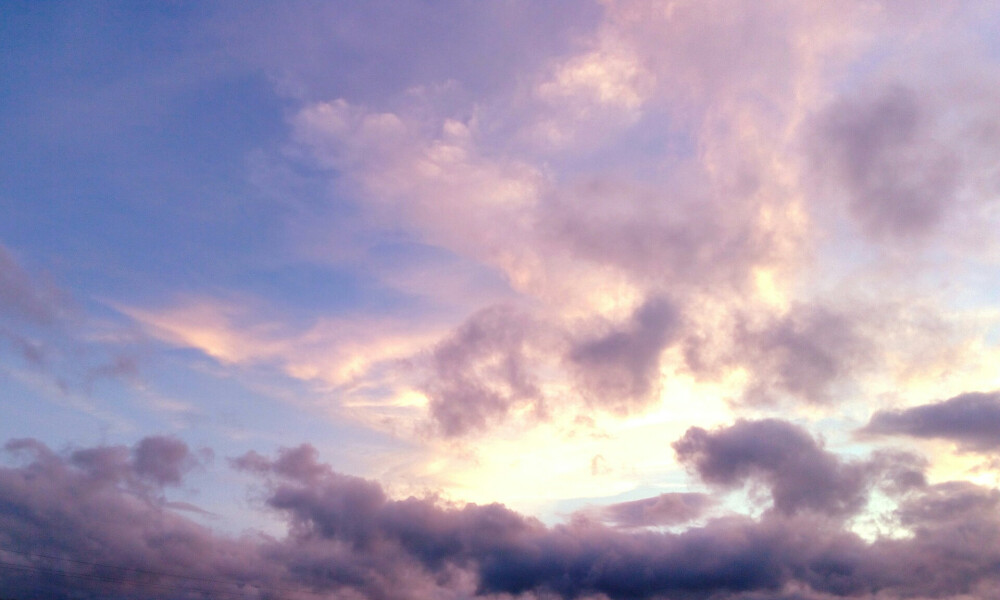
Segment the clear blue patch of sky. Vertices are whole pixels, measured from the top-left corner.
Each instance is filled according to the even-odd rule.
[[[283,264],[270,269],[252,269],[245,272],[234,286],[268,300],[272,306],[288,316],[309,317],[330,314],[395,312],[411,309],[413,300],[411,296],[385,287],[377,279],[359,270],[312,263]]]
[[[238,69],[219,58],[219,51],[189,33],[190,18],[203,16],[192,6],[139,10],[133,5],[96,4],[91,8],[81,5],[57,11],[45,4],[8,5],[4,36],[12,50],[0,59],[9,92],[0,97],[0,153],[8,158],[0,164],[0,211],[18,217],[0,221],[0,241],[47,259],[51,268],[84,287],[170,284],[177,281],[211,280],[260,254],[270,254],[280,231],[280,207],[249,182],[246,157],[253,151],[285,140],[287,101],[278,96],[264,73]]]

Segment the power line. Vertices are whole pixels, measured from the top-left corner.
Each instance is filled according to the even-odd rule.
[[[59,560],[83,565],[128,571],[145,574],[208,582],[247,585],[256,585],[249,582],[239,582],[233,579],[228,580],[187,575],[183,575],[161,571],[157,571],[133,567],[128,567],[88,561],[52,555],[19,551],[0,546],[0,551],[7,552],[33,558],[43,558],[53,560]]]
[[[244,592],[237,590],[214,590],[162,583],[145,581],[130,581],[126,578],[82,573],[73,573],[64,570],[5,562],[0,560],[0,568],[4,568],[50,575],[56,575],[69,578],[116,584],[134,584],[147,589],[154,588],[169,591],[193,592],[214,597],[224,596],[230,598],[240,598],[245,597]]]
[[[35,553],[15,550],[4,546],[0,546],[0,551],[27,557],[63,561],[77,564],[155,576],[168,577],[185,580],[214,583],[223,585],[246,586],[262,591],[304,593],[318,596],[322,594],[314,590],[298,587],[279,586],[255,583],[233,579],[224,579],[180,574],[154,570],[108,564],[40,553]],[[71,577],[109,581],[120,583],[130,583],[124,576],[81,574],[52,568],[21,565],[0,560],[0,566],[4,566],[37,571],[46,571]],[[171,589],[209,593],[218,592],[167,584],[133,581],[140,584],[161,587],[166,586]],[[227,594],[238,594],[242,596],[243,592],[221,592]]]

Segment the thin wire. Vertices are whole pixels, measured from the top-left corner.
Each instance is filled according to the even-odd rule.
[[[45,554],[19,551],[0,546],[0,551],[31,557],[65,561],[83,565],[94,566],[129,571],[146,574],[173,577],[177,578],[217,583],[238,583],[241,585],[255,585],[248,582],[239,582],[236,580],[227,580],[171,573],[138,568],[113,565]]]
[[[0,546],[0,551],[31,557],[65,561],[77,564],[129,571],[138,573],[222,584],[251,587],[264,591],[280,591],[313,594],[319,596],[321,592],[299,587],[290,587],[260,584],[232,579],[222,579],[185,575],[132,567],[127,567],[38,553],[34,553],[15,550],[4,546]],[[55,571],[70,576],[75,576],[67,571]],[[15,563],[5,563],[0,560],[0,564],[12,565]]]
[[[121,578],[91,574],[73,573],[63,570],[12,563],[0,561],[0,568],[5,568],[47,574],[59,575],[64,577],[109,583],[124,584],[133,584],[147,588],[156,588],[171,591],[193,592],[214,597],[221,595],[232,598],[241,598],[246,596],[242,590],[210,590],[178,585],[132,580]]]

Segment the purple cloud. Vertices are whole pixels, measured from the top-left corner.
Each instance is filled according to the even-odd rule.
[[[425,388],[430,398],[431,416],[445,435],[452,436],[483,429],[504,419],[514,406],[531,406],[537,415],[543,414],[544,403],[529,352],[538,342],[540,324],[524,313],[509,307],[491,307],[478,312],[434,348],[431,363],[432,375]]]
[[[739,421],[731,426],[710,431],[697,427],[691,428],[673,446],[679,460],[688,466],[705,482],[728,488],[738,487],[749,481],[762,482],[768,487],[773,501],[773,509],[781,514],[790,516],[804,511],[835,517],[846,517],[854,514],[864,507],[870,487],[886,473],[899,485],[910,477],[917,485],[923,482],[915,468],[920,462],[908,454],[881,454],[864,461],[847,462],[822,447],[803,429],[785,421],[770,419],[758,421]]]
[[[645,403],[657,389],[659,361],[661,353],[672,340],[678,327],[679,318],[676,308],[664,298],[651,298],[641,305],[625,326],[599,337],[578,343],[569,353],[569,359],[578,372],[578,377],[583,385],[583,393],[591,399],[592,404],[623,410]]]
[[[822,403],[831,401],[830,388],[840,380],[851,377],[866,364],[871,344],[859,331],[863,322],[857,315],[813,305],[798,305],[779,317],[773,317],[759,327],[740,322],[735,337],[736,355],[745,362],[752,380],[744,394],[744,401],[759,404],[772,402],[779,391],[808,403]]]
[[[46,325],[54,322],[65,310],[65,297],[55,288],[34,278],[19,265],[7,249],[0,245],[0,316]]]
[[[841,380],[850,377],[863,364],[869,345],[860,332],[858,319],[845,312],[812,305],[795,305],[785,313],[754,320],[745,315],[737,314],[732,329],[722,336],[715,332],[686,331],[682,344],[685,366],[698,378],[712,378],[735,366],[743,367],[750,376],[740,401],[747,404],[766,405],[790,398],[803,402],[820,404],[831,401],[831,387]]]
[[[959,164],[956,156],[928,139],[929,113],[914,90],[899,86],[883,90],[872,98],[841,101],[829,108],[822,118],[816,140],[815,159],[849,194],[848,204],[851,212],[868,234],[875,236],[902,236],[923,234],[931,230],[941,218],[946,206],[951,203],[959,181]]]
[[[700,493],[665,493],[654,497],[603,506],[590,507],[577,513],[621,528],[676,525],[690,521],[702,515],[714,502],[710,495]]]
[[[164,454],[157,438],[148,438],[132,449],[119,446],[81,449],[63,457],[33,439],[9,441],[4,448],[25,460],[20,467],[0,467],[0,587],[6,596],[17,598],[162,598],[187,597],[182,590],[196,588],[223,595],[238,590],[238,583],[259,582],[275,570],[259,561],[259,540],[228,540],[217,537],[207,529],[166,509],[157,487],[148,486],[149,472],[131,459],[140,454],[160,464],[174,465],[181,454],[174,445]]]
[[[994,565],[1000,560],[1000,525],[997,492],[964,482],[908,487],[893,518],[916,533],[911,538],[863,540],[838,518],[855,507],[863,493],[861,465],[907,464],[903,458],[883,456],[849,463],[822,449],[808,434],[787,422],[743,422],[713,433],[692,429],[674,446],[707,482],[733,486],[754,471],[772,490],[778,510],[765,512],[759,519],[737,516],[714,519],[676,534],[606,526],[587,518],[549,527],[497,504],[454,506],[431,497],[391,500],[378,483],[334,472],[309,445],[281,451],[273,459],[253,452],[233,460],[235,466],[262,478],[264,504],[289,522],[288,534],[281,540],[257,535],[234,540],[214,533],[173,512],[150,488],[134,483],[143,477],[135,459],[142,447],[174,466],[183,454],[173,442],[145,441],[132,448],[96,447],[59,455],[33,439],[7,443],[7,450],[27,458],[20,466],[0,468],[0,586],[13,597],[144,598],[173,598],[240,594],[290,600],[305,594],[385,599],[448,598],[527,594],[536,597],[638,599],[669,597],[709,600],[954,597],[1000,584]],[[607,508],[624,525],[659,519],[690,498],[668,495]],[[691,497],[695,506],[708,500]]]
[[[1000,447],[1000,392],[979,393],[973,392],[959,395],[944,401],[898,410],[876,412],[865,427],[859,431],[864,434],[895,435],[929,439],[943,439],[955,442],[961,450],[991,452]]]
[[[133,467],[137,475],[160,485],[176,485],[180,483],[184,472],[196,465],[198,461],[190,452],[186,444],[177,439],[163,436],[153,436],[145,438],[138,443],[133,451]]]

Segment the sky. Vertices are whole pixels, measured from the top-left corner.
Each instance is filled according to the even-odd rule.
[[[516,600],[985,600],[1000,596],[1000,149],[1000,7],[993,1],[803,0],[355,0],[264,2],[22,2],[0,4],[0,599]]]

